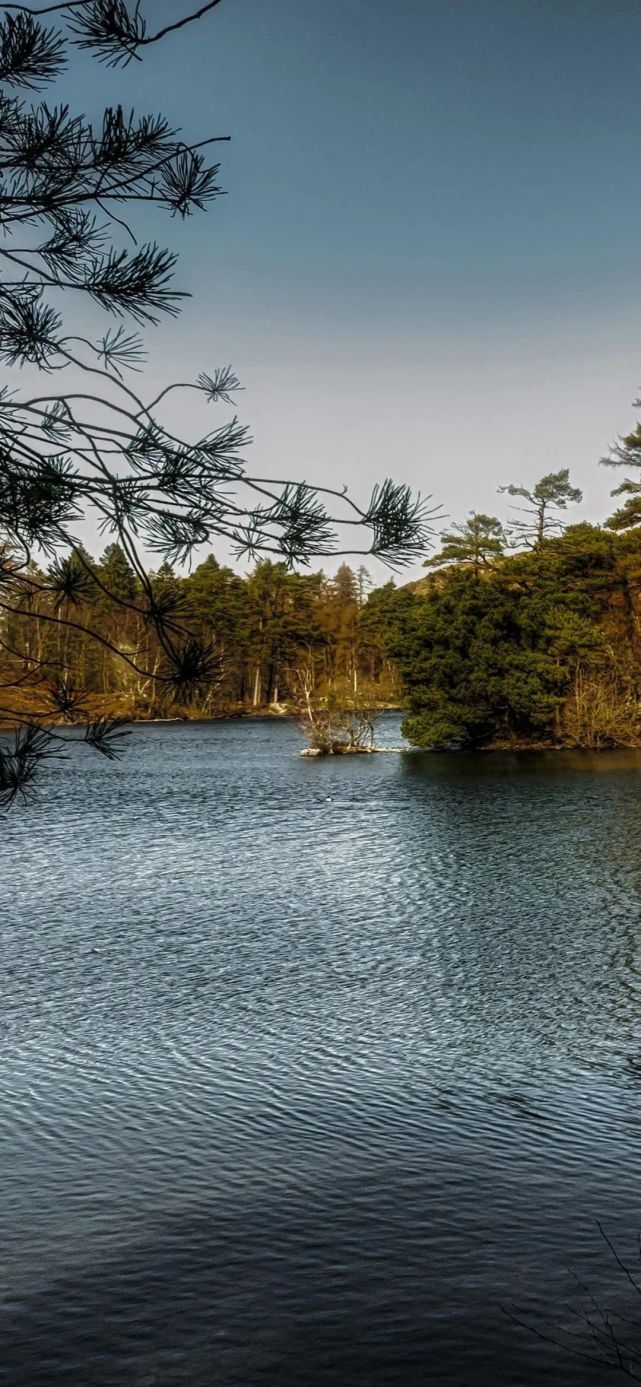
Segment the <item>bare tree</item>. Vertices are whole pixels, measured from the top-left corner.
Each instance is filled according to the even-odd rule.
[[[292,682],[297,695],[297,711],[300,729],[308,743],[308,749],[301,754],[318,756],[363,753],[373,753],[375,732],[378,715],[375,709],[355,698],[348,704],[338,701],[333,697],[319,698],[313,656],[310,651],[307,659],[302,661],[293,672]]]

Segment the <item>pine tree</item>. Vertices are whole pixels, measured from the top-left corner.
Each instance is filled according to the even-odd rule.
[[[539,548],[545,539],[563,530],[563,524],[556,513],[567,509],[568,504],[579,504],[583,498],[582,491],[570,484],[568,467],[549,474],[539,480],[531,490],[511,484],[499,488],[499,492],[522,498],[529,502],[528,506],[512,508],[527,518],[514,520],[511,525],[514,540],[531,548]]]
[[[612,530],[626,530],[641,524],[641,481],[628,477],[611,492],[612,497],[627,496],[625,503],[613,513],[607,523]],[[624,467],[638,471],[641,467],[641,423],[635,429],[620,439],[607,456],[602,459],[602,465],[613,467]],[[639,406],[641,401],[637,400],[635,404]]]
[[[504,553],[506,539],[502,525],[499,519],[480,513],[472,512],[463,525],[454,525],[451,529],[440,536],[441,550],[432,558],[425,561],[424,566],[432,567],[455,563],[471,564],[474,574],[478,578],[483,567],[487,568]]]
[[[444,572],[439,581],[410,591],[391,628],[390,650],[400,671],[407,714],[403,730],[414,744],[434,748],[479,748],[489,746],[569,743],[573,745],[641,745],[641,689],[638,675],[640,648],[634,613],[627,600],[629,571],[640,571],[639,538],[612,536],[594,526],[576,525],[554,542],[508,557],[480,583],[471,568],[459,564]]]
[[[141,58],[153,45],[216,8],[217,0],[154,27],[134,0],[62,0],[59,4],[7,6],[0,26],[0,165],[2,180],[0,256],[5,267],[0,298],[0,362],[9,369],[27,367],[43,375],[33,396],[5,387],[0,395],[0,613],[28,623],[48,598],[70,632],[78,632],[89,580],[77,547],[77,524],[90,516],[124,553],[136,576],[136,617],[127,598],[110,597],[123,605],[123,620],[149,636],[149,644],[125,656],[132,674],[161,683],[164,697],[187,701],[219,678],[219,654],[182,626],[165,593],[161,603],[142,561],[145,551],[161,562],[181,565],[221,536],[239,557],[269,554],[289,565],[339,548],[343,521],[367,537],[363,549],[391,563],[403,563],[425,550],[429,532],[427,505],[403,486],[386,480],[361,507],[339,490],[252,476],[243,461],[250,434],[233,416],[198,437],[176,436],[162,411],[171,393],[188,391],[207,404],[232,408],[241,384],[229,365],[203,371],[196,382],[172,382],[151,399],[131,379],[144,361],[145,348],[138,329],[178,313],[186,293],[174,285],[175,255],[153,241],[138,243],[132,223],[138,207],[182,218],[208,208],[222,193],[219,164],[207,162],[212,147],[229,137],[217,134],[189,144],[162,114],[127,114],[117,98],[96,124],[63,102],[28,104],[23,94],[40,91],[62,76],[73,54],[89,54],[116,69]],[[0,804],[28,791],[40,763],[64,735],[16,708],[8,710],[19,725],[13,748],[0,747]],[[51,716],[80,721],[83,690],[74,701],[56,663],[46,653],[36,675],[40,697],[48,691]],[[107,756],[115,755],[122,728],[98,719],[84,728],[82,740]],[[0,629],[9,672],[21,681],[28,664],[27,649],[12,654]],[[114,320],[103,333],[86,329],[87,309],[106,311]],[[86,388],[64,394],[64,367],[86,376]],[[48,565],[43,590],[30,565],[35,554]]]

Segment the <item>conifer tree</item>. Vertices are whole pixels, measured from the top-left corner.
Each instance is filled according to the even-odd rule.
[[[18,373],[0,394],[0,610],[5,620],[0,639],[7,664],[3,685],[25,680],[25,651],[8,647],[5,623],[15,617],[48,621],[50,602],[71,632],[92,639],[87,595],[97,580],[80,551],[77,526],[91,517],[135,572],[138,625],[148,638],[135,653],[112,649],[138,678],[159,681],[166,696],[187,700],[219,677],[218,653],[183,627],[165,592],[161,602],[147,571],[145,557],[180,565],[221,536],[238,556],[270,555],[288,565],[337,550],[354,549],[400,565],[425,551],[429,530],[426,503],[388,479],[361,506],[340,490],[253,476],[244,459],[250,433],[233,415],[198,437],[176,436],[162,410],[172,392],[194,392],[203,402],[232,409],[241,384],[230,366],[207,368],[195,382],[172,382],[151,398],[134,381],[146,354],[139,330],[179,311],[186,293],[174,284],[175,255],[154,241],[139,243],[133,230],[137,206],[180,219],[209,207],[220,195],[219,164],[208,159],[226,133],[187,142],[162,114],[126,112],[117,95],[98,123],[71,109],[62,94],[53,101],[30,97],[62,79],[72,58],[99,59],[116,72],[217,7],[217,0],[156,26],[140,0],[43,0],[42,5],[6,4],[0,7],[0,256],[4,269],[0,286],[0,364],[38,382],[27,392]],[[11,717],[19,723],[13,747],[0,747],[0,804],[27,792],[43,758],[58,750],[65,733],[48,725],[55,716],[77,724],[83,715],[83,691],[71,694],[62,641],[60,654],[47,653],[27,668],[39,705]],[[101,718],[85,726],[81,739],[107,756],[114,756],[122,728]],[[86,331],[88,306],[110,315],[106,330]],[[84,383],[66,390],[64,370]],[[34,573],[33,558],[48,565],[44,575]]]
[[[497,518],[473,511],[463,525],[454,524],[451,530],[440,535],[441,549],[435,556],[425,561],[424,567],[438,567],[453,563],[471,564],[475,577],[478,577],[483,567],[489,568],[493,561],[501,557],[505,547],[506,540],[502,524]]]
[[[557,513],[566,510],[569,504],[580,503],[583,498],[582,491],[572,486],[569,479],[569,469],[565,468],[553,473],[547,474],[539,480],[531,490],[511,484],[499,488],[499,492],[525,499],[529,504],[523,507],[513,507],[524,519],[512,520],[511,527],[515,544],[524,544],[530,548],[539,548],[545,539],[563,531],[563,524]]]
[[[632,477],[628,477],[611,492],[612,497],[626,496],[626,500],[614,513],[607,522],[608,527],[614,530],[626,530],[641,524],[641,481]],[[608,455],[602,459],[602,465],[613,467],[625,467],[638,472],[641,467],[641,423],[627,435],[619,439]],[[641,400],[636,400],[635,405],[641,405]]]

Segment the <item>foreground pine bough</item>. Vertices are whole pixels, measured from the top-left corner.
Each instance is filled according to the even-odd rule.
[[[11,644],[0,627],[3,689],[38,687],[38,705],[10,712],[18,726],[14,745],[0,747],[0,804],[27,792],[44,757],[63,749],[67,734],[47,727],[53,718],[79,725],[84,691],[65,665],[66,636],[80,632],[122,659],[139,675],[186,702],[219,676],[220,651],[185,629],[170,592],[158,597],[145,566],[144,553],[180,564],[221,537],[236,556],[274,555],[288,565],[335,552],[368,552],[395,566],[423,554],[430,540],[430,507],[406,487],[385,479],[362,506],[343,491],[251,475],[242,459],[250,434],[234,417],[191,438],[177,437],[166,421],[165,406],[175,391],[188,391],[202,404],[232,405],[241,386],[230,366],[202,372],[196,382],[171,382],[151,399],[130,383],[145,357],[143,340],[123,320],[140,326],[177,313],[185,294],[172,286],[176,256],[154,243],[138,244],[129,221],[139,203],[184,218],[220,197],[219,165],[206,163],[206,150],[228,135],[186,142],[161,114],[126,114],[121,103],[108,107],[99,126],[71,112],[63,97],[31,106],[20,96],[59,81],[71,57],[83,51],[116,69],[141,58],[146,49],[217,8],[217,0],[186,14],[180,7],[154,30],[140,5],[121,0],[68,0],[66,4],[3,5],[0,26],[0,252],[5,270],[0,291],[0,362],[25,372],[33,387],[25,392],[5,387],[0,397],[0,612],[2,617],[56,621],[66,634],[55,657]],[[82,621],[79,610],[94,579],[76,529],[89,518],[124,552],[141,588],[133,610],[144,631],[136,648],[122,650]],[[116,753],[123,730],[117,721],[101,718],[79,733],[83,741],[108,757]],[[86,310],[91,305],[122,321],[101,334],[87,333]],[[81,309],[78,325],[64,318],[59,303]],[[106,589],[104,596],[124,609],[132,606],[128,598]],[[150,665],[148,636],[161,648],[161,659]]]

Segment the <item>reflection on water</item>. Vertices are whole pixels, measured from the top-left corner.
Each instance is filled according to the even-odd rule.
[[[575,1361],[514,1325],[501,1308],[518,1303],[566,1319],[579,1302],[568,1265],[599,1291],[619,1295],[619,1276],[595,1229],[598,1217],[626,1251],[641,1220],[641,1091],[639,771],[637,753],[468,756],[406,754],[315,763],[297,759],[297,734],[285,723],[256,722],[142,727],[120,763],[108,767],[85,758],[52,766],[42,802],[3,821],[0,927],[2,942],[0,1169],[2,1173],[2,1361],[15,1387],[187,1384],[192,1387],[406,1384],[602,1384],[605,1370]],[[388,720],[386,740],[399,743],[397,722]]]

